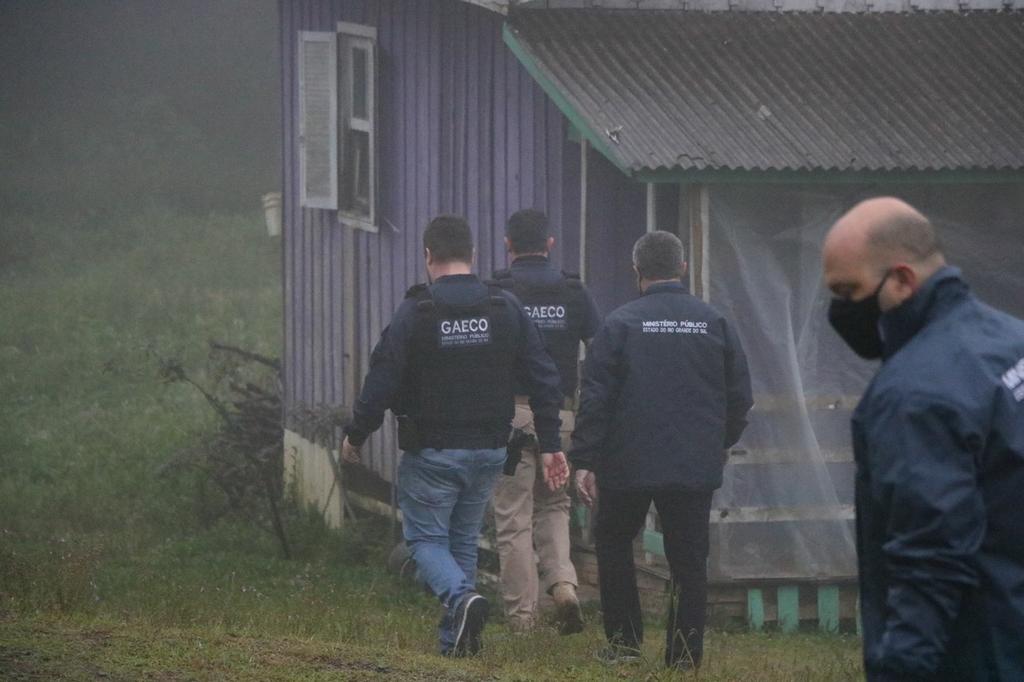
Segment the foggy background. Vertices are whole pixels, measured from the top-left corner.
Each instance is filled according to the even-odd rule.
[[[33,212],[66,209],[96,214],[155,205],[189,212],[257,210],[261,193],[280,189],[280,122],[277,6],[272,0],[0,0],[0,209]]]

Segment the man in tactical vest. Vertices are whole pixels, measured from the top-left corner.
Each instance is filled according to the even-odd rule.
[[[343,460],[358,464],[362,444],[381,424],[387,408],[397,416],[402,457],[397,477],[399,503],[403,514],[403,532],[420,576],[446,608],[439,629],[441,654],[453,656],[475,655],[481,648],[481,635],[488,613],[487,600],[476,592],[477,544],[486,507],[504,463],[514,408],[515,386],[524,386],[535,414],[545,482],[554,489],[563,486],[569,474],[559,438],[561,397],[556,366],[545,350],[542,339],[514,296],[496,286],[487,286],[471,273],[474,251],[470,227],[461,217],[441,216],[431,221],[424,233],[426,267],[431,283],[411,288],[372,353],[370,367],[342,446]]]
[[[512,629],[525,632],[534,625],[540,588],[553,597],[562,634],[582,631],[582,617],[576,592],[577,576],[570,558],[569,518],[570,500],[565,489],[550,490],[543,483],[536,445],[521,447],[518,465],[511,460],[495,491],[494,505],[504,607]],[[537,325],[559,370],[564,401],[561,417],[563,444],[567,441],[574,424],[574,406],[578,384],[578,362],[580,341],[589,341],[601,323],[595,303],[577,275],[565,273],[549,264],[548,255],[555,241],[549,234],[547,217],[538,210],[526,209],[513,214],[509,220],[505,242],[512,262],[509,269],[494,273],[495,281],[518,296],[528,317]],[[518,386],[514,427],[528,434],[534,434],[534,418],[523,386]],[[534,550],[540,561],[535,563]]]
[[[672,581],[666,637],[665,663],[674,669],[700,666],[706,610],[709,515],[713,491],[722,485],[724,451],[740,439],[752,401],[750,379],[745,356],[735,332],[722,314],[689,293],[681,280],[686,271],[682,243],[674,234],[653,231],[640,238],[633,248],[633,262],[642,296],[610,313],[591,343],[583,370],[581,403],[570,452],[578,493],[589,506],[600,496],[594,530],[605,632],[610,644],[599,656],[609,662],[637,656],[643,639],[643,622],[635,574],[633,543],[653,502],[659,514]]]

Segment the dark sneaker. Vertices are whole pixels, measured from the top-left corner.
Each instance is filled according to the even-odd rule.
[[[461,599],[456,609],[454,628],[455,634],[455,643],[451,654],[456,657],[472,656],[478,654],[482,648],[482,632],[489,614],[489,605],[486,598],[474,592],[470,592]]]
[[[638,661],[641,657],[640,649],[619,645],[610,644],[596,652],[595,656],[598,660],[607,665],[615,665],[629,663]]]

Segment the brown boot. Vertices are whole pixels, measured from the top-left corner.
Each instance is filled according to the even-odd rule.
[[[533,632],[535,625],[534,620],[528,617],[510,616],[507,620],[508,626],[512,633],[518,635],[527,635]]]
[[[567,582],[560,582],[553,586],[551,594],[556,608],[556,619],[559,625],[560,634],[565,635],[578,633],[583,630],[583,617],[575,586]]]

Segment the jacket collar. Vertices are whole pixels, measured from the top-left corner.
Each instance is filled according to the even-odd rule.
[[[883,341],[883,359],[887,360],[903,347],[915,335],[928,324],[944,315],[969,295],[969,288],[962,278],[960,268],[945,266],[932,275],[913,296],[899,306],[885,313],[880,317],[879,326]]]
[[[433,282],[433,284],[455,284],[475,282],[480,282],[479,277],[475,274],[468,274],[443,275]]]
[[[517,257],[511,264],[511,268],[533,265],[549,265],[549,259],[547,256],[534,254],[535,255],[526,255]]]
[[[689,293],[688,286],[681,281],[669,281],[665,282],[661,282],[650,285],[647,288],[642,294],[644,296],[663,292],[680,293],[685,294]]]

